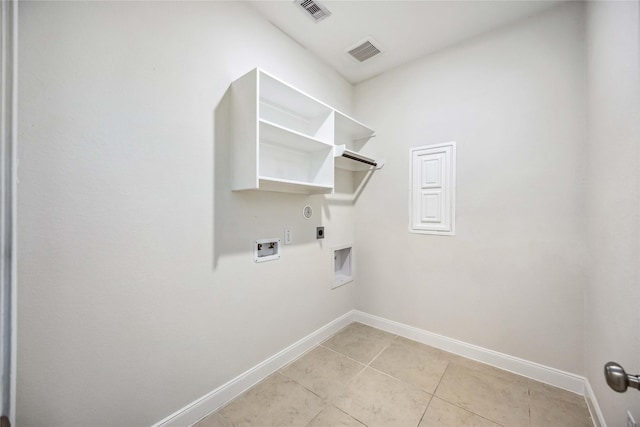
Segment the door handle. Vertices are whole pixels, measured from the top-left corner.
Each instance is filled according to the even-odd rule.
[[[606,381],[610,388],[611,388],[617,392],[622,393],[626,391],[628,387],[634,388],[640,390],[640,376],[638,375],[627,374],[620,364],[614,362],[609,362],[605,364],[604,371]]]

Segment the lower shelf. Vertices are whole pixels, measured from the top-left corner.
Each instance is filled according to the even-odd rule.
[[[289,192],[305,194],[329,194],[333,192],[333,186],[318,185],[304,182],[268,177],[259,177],[259,190],[282,192]]]

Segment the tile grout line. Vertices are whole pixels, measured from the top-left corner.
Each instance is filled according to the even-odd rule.
[[[352,358],[338,351],[326,346],[319,344],[319,346],[324,348],[330,351],[346,358],[361,365],[366,368],[369,365],[367,365],[362,362]]]
[[[280,371],[278,371],[279,374],[299,385],[305,389],[318,397],[324,401],[325,399],[323,398],[312,390],[309,389],[309,388],[297,381],[293,378],[285,373]]]
[[[370,365],[385,351],[396,341],[399,336],[395,335],[384,348],[371,360],[367,366],[368,368],[373,370],[390,378],[404,384],[412,387],[429,395],[429,400],[417,423],[415,427],[418,427],[422,421],[435,395],[435,389],[433,394],[427,392],[420,387],[414,384],[409,383],[388,373],[379,370]]]
[[[353,381],[359,376],[366,370],[367,366],[361,362],[354,359],[344,354],[332,349],[328,347],[322,346],[324,348],[340,356],[347,358],[347,359],[356,363],[361,366],[361,369],[356,373],[351,381]]]
[[[531,388],[530,384],[527,384],[527,388],[528,404],[528,426],[531,427]]]
[[[380,370],[370,365],[383,352],[392,344],[390,342],[370,363],[365,365],[361,362],[354,359],[336,350],[323,346],[325,348],[339,355],[357,363],[363,366],[361,370],[354,376],[354,379],[360,375],[368,368],[391,379],[412,387],[425,393],[433,397],[433,394],[428,392],[419,386],[403,380],[394,376],[391,374]]]
[[[335,408],[339,411],[345,414],[351,418],[355,420],[361,424],[366,427],[367,426],[364,422],[352,415],[343,410],[338,407],[334,405],[330,405]]]
[[[430,394],[422,389],[422,388],[414,384],[412,384],[394,376],[391,374],[380,370],[376,368],[371,366],[371,365],[383,352],[387,350],[396,339],[399,336],[397,335],[390,334],[394,336],[393,337],[388,344],[386,344],[384,348],[377,353],[369,363],[365,365],[365,367],[362,371],[358,373],[359,376],[361,372],[368,368],[387,377],[402,383],[413,387],[428,394]]]
[[[441,397],[435,396],[434,394],[433,398],[437,398],[448,404],[464,411],[470,413],[487,421],[500,427],[505,427],[505,425],[500,423],[495,420],[488,418],[487,417],[470,410],[462,407],[452,402]]]
[[[427,405],[420,418],[416,427],[419,427],[423,420],[432,402],[435,397],[436,396],[432,395],[431,396]]]
[[[391,333],[392,337],[389,341],[368,363],[364,365],[363,369],[354,376],[354,379],[368,368],[393,380],[394,380],[423,392],[429,395],[429,401],[415,427],[418,427],[433,399],[434,394],[429,393],[417,385],[409,383],[386,372],[381,371],[370,365],[395,342],[399,336]],[[323,345],[324,342],[318,345],[322,346],[342,356],[361,364],[363,363],[356,360],[336,350],[330,348]],[[359,422],[366,426],[362,421],[336,407],[339,410]]]
[[[323,343],[329,340],[330,338],[318,345],[323,347],[335,353],[348,359],[358,363],[364,366],[354,377],[360,376],[363,371],[368,368],[374,371],[387,377],[412,387],[425,393],[431,395],[429,402],[431,402],[431,398],[435,396],[435,392],[437,389],[437,385],[432,394],[417,385],[396,377],[389,373],[380,370],[370,365],[379,357],[379,356],[393,344],[399,336],[397,335],[389,334],[394,336],[387,345],[367,364],[363,364],[362,362],[352,358],[345,354],[331,348],[323,345]],[[447,368],[451,362],[447,360]],[[439,385],[441,380],[444,375],[444,372],[438,384]]]
[[[448,369],[452,362],[451,361],[447,361],[447,364],[444,371],[443,372],[441,377],[433,392],[433,396],[435,397],[437,391],[445,376]]]
[[[396,335],[395,334],[391,340],[390,340],[388,344],[386,344],[384,348],[376,354],[372,360],[367,364],[368,367],[372,367],[370,365],[386,350],[390,347],[391,344],[395,341],[398,336]]]
[[[358,364],[361,368],[354,376],[351,382],[365,370],[368,366],[361,362],[350,357],[338,351],[328,347],[323,344],[333,337],[333,335],[324,341],[318,344],[314,347],[308,350],[305,354],[283,367],[277,372],[299,385],[319,398],[326,404],[312,419],[306,426],[310,425],[326,408],[332,407],[343,413],[356,421],[366,427],[367,425],[357,418],[341,409],[333,404],[333,400],[335,400],[335,396],[327,396],[326,398],[321,396],[282,371],[306,355],[320,347],[346,359]]]
[[[320,414],[321,413],[323,412],[324,408],[313,417],[306,425],[306,427],[308,427]]]
[[[362,363],[362,362],[352,358],[349,356],[329,347],[324,345],[327,342],[340,331],[338,331],[330,337],[320,343],[315,347],[311,350],[321,347],[337,355],[345,358],[358,364],[361,368],[354,376],[350,383],[352,382],[366,370],[369,365]],[[346,412],[340,408],[336,406],[327,398],[327,404],[353,419],[364,427],[368,426],[363,421],[352,415]],[[386,349],[390,344],[389,344],[384,348]],[[394,338],[398,336],[394,336]]]
[[[432,398],[429,403],[429,407],[435,397],[455,407],[475,415],[497,425],[503,427],[503,425],[497,422],[475,412],[464,408],[439,396],[436,396],[436,393],[441,384],[443,380],[445,375],[453,361],[448,361],[447,365],[433,393]],[[425,413],[426,415],[426,410]]]

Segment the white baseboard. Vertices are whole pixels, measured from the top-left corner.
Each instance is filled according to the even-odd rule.
[[[182,427],[192,425],[210,413],[215,411],[257,383],[310,350],[342,328],[352,322],[353,310],[343,315],[305,337],[212,391],[156,423],[151,427]]]
[[[343,315],[212,391],[153,425],[152,427],[182,427],[192,425],[207,415],[217,410],[254,385],[313,348],[351,322],[358,322],[471,359],[576,393],[584,395],[596,427],[607,427],[591,387],[587,380],[583,377],[505,354],[460,341],[397,322],[354,310]]]
[[[585,391],[585,378],[529,361],[470,344],[380,317],[361,312],[355,310],[352,320],[440,349],[452,353],[530,378],[560,388],[583,395]]]
[[[594,422],[594,427],[607,427],[605,419],[596,399],[595,394],[588,380],[585,377],[585,399],[587,403],[591,416]]]

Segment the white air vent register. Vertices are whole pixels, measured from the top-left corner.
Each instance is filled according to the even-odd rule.
[[[374,40],[370,37],[366,38],[366,39],[359,42],[347,49],[347,52],[351,57],[359,62],[363,62],[381,53],[382,49],[379,47],[379,43]]]
[[[304,12],[316,22],[319,22],[324,19],[331,15],[331,12],[323,5],[316,1],[312,0],[294,0],[295,3],[302,8]]]

